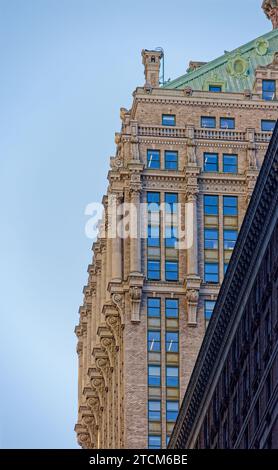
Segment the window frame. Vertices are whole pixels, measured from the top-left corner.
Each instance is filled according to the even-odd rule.
[[[223,130],[234,130],[235,128],[235,118],[231,117],[222,117],[224,116],[220,117],[220,128]],[[223,125],[223,121],[226,121],[232,123],[232,126],[228,125],[228,126]]]
[[[147,152],[147,169],[161,169],[161,151],[156,149],[148,149]],[[158,159],[155,159],[153,160],[155,163],[158,162],[158,165],[150,166],[149,164],[151,160],[150,159],[150,153],[152,152],[157,155],[158,155]]]
[[[238,174],[238,155],[236,154],[223,154],[223,173]],[[224,162],[226,161],[224,160],[230,158],[234,158],[236,159],[236,163],[234,164],[228,163]],[[226,167],[233,168],[234,166],[235,170],[236,171],[227,171]]]
[[[203,157],[203,166],[204,172],[213,173],[218,173],[219,171],[219,154],[217,153],[208,152],[204,152]],[[210,157],[216,157],[216,163],[206,162],[207,157],[208,158]],[[211,167],[215,166],[215,168],[213,169],[209,169],[210,165]]]
[[[176,125],[176,115],[172,114],[162,114],[162,126],[171,127],[175,127]],[[170,119],[168,118],[173,118],[173,123],[165,123],[165,119],[167,122],[167,118]]]
[[[165,170],[170,171],[178,171],[178,151],[175,151],[165,150],[164,155],[164,166]],[[169,154],[171,154],[176,157],[176,159],[171,161],[172,160],[168,161],[167,158],[167,153],[169,158]],[[171,169],[171,164],[175,164],[173,166]]]
[[[214,116],[201,116],[201,128],[208,129],[216,129],[216,117]],[[203,121],[206,119],[211,120],[213,120],[214,125],[208,125],[210,126],[204,125]]]

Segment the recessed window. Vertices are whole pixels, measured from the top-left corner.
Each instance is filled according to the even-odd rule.
[[[170,226],[166,226],[165,229],[165,247],[168,248],[175,248],[176,246],[177,240],[177,236],[178,228],[176,227]]]
[[[219,233],[217,229],[205,229],[205,249],[208,250],[218,250],[218,248],[219,242],[218,244],[219,237]]]
[[[160,280],[160,275],[161,277],[160,270],[161,272],[160,265],[160,261],[150,260],[148,260],[148,280]]]
[[[273,132],[275,127],[276,121],[272,120],[262,120],[261,123],[261,130],[264,131],[269,132]]]
[[[174,193],[165,193],[165,208],[167,213],[172,213],[172,214],[177,212],[178,194]]]
[[[160,352],[161,348],[161,341],[160,332],[158,331],[148,331],[148,351],[151,352]]]
[[[221,129],[235,129],[235,119],[233,118],[226,118],[222,117],[221,119],[220,117],[220,125]]]
[[[165,303],[166,317],[167,318],[178,318],[179,314],[179,301],[174,299],[166,299]]]
[[[223,172],[226,173],[238,173],[238,156],[236,155],[232,155],[224,154],[223,157]]]
[[[218,196],[214,196],[206,195],[204,197],[204,211],[205,215],[210,215],[217,216],[219,211],[218,206],[219,208],[219,200]]]
[[[165,151],[165,169],[168,170],[173,171],[177,171],[178,169],[178,152],[174,151]]]
[[[212,92],[218,93],[222,92],[222,86],[220,85],[209,85],[209,91]]]
[[[204,171],[207,172],[218,172],[219,168],[218,161],[218,154],[210,153],[204,153]]]
[[[177,261],[166,261],[165,264],[165,280],[171,282],[178,281],[178,272],[179,268],[178,263]]]
[[[224,196],[223,199],[223,212],[224,216],[237,216],[238,214],[238,198],[233,196]]]
[[[160,151],[158,150],[148,150],[147,153],[147,164],[149,169],[160,169]]]
[[[216,118],[214,117],[203,117],[205,116],[201,117],[201,127],[204,128],[216,128]]]
[[[263,99],[268,101],[272,101],[275,99],[276,95],[276,81],[274,80],[263,80],[262,83],[262,97]]]
[[[156,225],[148,225],[148,247],[159,247],[160,245],[160,227]]]
[[[161,370],[160,366],[149,366],[148,369],[148,385],[151,387],[160,387],[161,383]]]
[[[213,283],[218,284],[219,282],[219,267],[218,263],[205,263],[205,282],[208,283]]]
[[[175,115],[165,114],[163,115],[162,116],[162,125],[165,126],[175,126],[176,124],[176,117]]]
[[[167,422],[175,422],[178,416],[179,408],[179,402],[177,401],[167,401],[166,406],[166,418]]]
[[[161,314],[161,303],[160,299],[154,298],[148,298],[147,304],[148,312],[148,317],[151,318],[160,318]]]
[[[149,435],[149,441],[148,445],[149,449],[161,449],[161,436],[151,435]]]
[[[234,249],[236,242],[238,234],[239,233],[235,230],[226,230],[225,228],[224,233],[224,250],[231,251]]]
[[[177,332],[166,332],[166,351],[172,353],[178,353],[179,349],[179,333]]]
[[[179,368],[177,367],[173,367],[167,366],[166,369],[166,386],[168,387],[172,387],[174,388],[179,386]]]
[[[150,421],[161,421],[161,401],[155,400],[150,400],[148,404],[149,420]]]
[[[205,301],[205,320],[208,321],[211,319],[216,302],[214,301]]]

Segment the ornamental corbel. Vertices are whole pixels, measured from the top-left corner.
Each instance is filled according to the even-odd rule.
[[[111,299],[113,303],[116,307],[119,313],[120,317],[122,323],[124,323],[124,295],[121,293],[112,293],[111,298]]]
[[[140,310],[142,295],[142,287],[140,286],[131,286],[129,290],[131,306],[131,321],[136,323],[140,322]]]
[[[103,376],[105,384],[105,389],[107,393],[108,389],[109,377],[111,373],[111,369],[110,362],[108,357],[97,357],[95,363],[96,361],[96,366],[101,372]]]
[[[197,290],[192,289],[188,290],[186,295],[187,301],[188,322],[188,325],[193,326],[197,326],[197,311],[199,295],[199,291]]]
[[[109,337],[105,336],[107,337],[102,337],[100,343],[104,350],[107,354],[110,362],[111,370],[112,371],[114,367],[115,357],[116,349],[115,344],[115,340],[111,337]]]
[[[115,347],[116,351],[119,350],[121,337],[122,325],[120,316],[117,314],[113,314],[109,313],[107,314],[106,315],[106,323],[113,335],[115,340]]]
[[[87,427],[79,423],[75,425],[75,431],[77,435],[77,440],[79,445],[84,449],[88,449],[92,448],[92,445],[90,435],[88,431]]]
[[[105,390],[105,383],[104,379],[100,373],[96,370],[92,369],[91,372],[89,370],[89,374],[91,382],[91,386],[93,390],[97,393],[99,400],[100,406],[100,410],[103,410],[104,402],[103,402]]]
[[[87,398],[87,404],[91,411],[94,417],[95,421],[95,425],[97,429],[98,429],[100,421],[100,416],[101,410],[100,401],[98,396],[96,392],[92,392],[96,395]]]

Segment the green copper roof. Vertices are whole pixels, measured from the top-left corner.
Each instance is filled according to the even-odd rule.
[[[194,90],[200,90],[207,91],[210,85],[222,85],[222,91],[231,92],[241,92],[247,89],[253,90],[255,75],[255,70],[260,66],[266,66],[273,62],[274,53],[278,51],[278,28],[268,33],[231,52],[227,52],[223,56],[208,63],[193,71],[189,72],[185,75],[165,84],[163,88],[172,89],[182,89],[186,87],[190,87]]]

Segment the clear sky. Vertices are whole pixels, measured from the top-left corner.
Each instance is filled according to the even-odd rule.
[[[0,246],[0,303],[1,325],[0,358],[0,448],[76,448],[74,429],[77,412],[77,361],[74,328],[78,320],[78,309],[82,302],[82,289],[87,280],[87,266],[91,260],[91,241],[85,237],[85,208],[88,203],[101,200],[105,191],[109,157],[115,152],[114,133],[120,129],[119,108],[130,106],[132,93],[135,87],[144,83],[141,49],[163,46],[166,56],[166,78],[175,78],[184,73],[190,60],[208,61],[269,31],[271,27],[260,8],[262,0],[172,0],[110,1],[80,0],[0,0],[0,197],[1,217]]]

